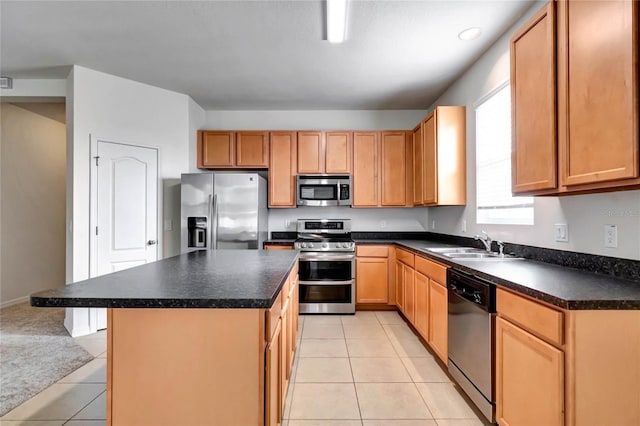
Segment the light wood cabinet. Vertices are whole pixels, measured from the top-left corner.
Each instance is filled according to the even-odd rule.
[[[414,290],[415,292],[414,283],[414,269],[406,265],[403,265],[403,269],[404,303],[404,313],[406,318],[413,324],[415,323],[415,297]]]
[[[514,126],[513,193],[540,195],[564,195],[640,188],[640,168],[638,58],[638,1],[617,1],[587,2],[575,0],[561,0],[547,5],[518,31],[511,40],[512,96]]]
[[[295,132],[271,132],[270,136],[269,153],[269,164],[270,162],[268,183],[269,189],[269,207],[296,207],[296,184],[295,180],[297,168],[297,136]]]
[[[379,193],[379,136],[377,132],[354,132],[353,139],[353,153],[354,157],[353,161],[352,192],[352,207],[378,207],[380,202]]]
[[[271,244],[265,244],[264,246],[264,250],[293,250],[294,248],[293,244],[289,245]]]
[[[404,271],[405,265],[399,261],[395,261],[395,269],[396,299],[396,304],[400,311],[404,313],[404,288],[405,290],[404,282],[405,276]]]
[[[382,131],[381,136],[381,206],[413,206],[412,193],[413,195],[412,186],[413,167],[412,156],[411,133],[403,131]]]
[[[414,268],[413,270],[415,256],[413,253],[396,247],[395,253],[397,261],[396,262],[396,304],[407,319],[412,323],[414,322]]]
[[[445,205],[466,205],[466,108],[462,106],[438,106],[421,122],[421,132],[414,132],[414,136],[422,136],[422,160],[414,170],[414,185],[422,186],[422,205],[430,206]],[[414,194],[414,200],[420,200],[420,197]],[[417,179],[421,182],[416,184]]]
[[[498,316],[496,320],[496,392],[497,420],[500,425],[542,424],[551,426],[564,424],[564,353]]]
[[[198,131],[197,157],[198,161],[196,165],[200,168],[233,167],[235,162],[235,136],[234,132],[226,131]]]
[[[385,245],[360,245],[356,247],[356,302],[359,304],[388,304],[390,291],[389,286],[389,247]]]
[[[512,193],[527,193],[533,191],[553,189],[557,187],[556,62],[555,2],[551,1],[535,15],[519,30],[512,37],[510,47],[511,62],[512,122]]]
[[[370,303],[381,303],[386,304],[388,301],[388,262],[387,258],[358,258],[356,261],[356,277],[357,281],[356,288],[356,302],[361,304]]]
[[[424,204],[423,195],[424,167],[424,162],[423,147],[424,143],[423,136],[423,126],[422,122],[413,130],[412,138],[413,136],[413,205],[418,206]]]
[[[569,186],[635,178],[639,177],[638,134],[638,1],[585,2],[572,0],[558,2],[559,135],[562,184]],[[593,31],[593,24],[598,25],[598,32]]]
[[[325,164],[324,173],[329,174],[351,174],[352,156],[353,149],[352,144],[352,133],[347,131],[329,131],[325,133]]]
[[[282,393],[280,388],[281,384],[281,336],[281,322],[279,318],[275,327],[275,331],[267,347],[265,359],[266,366],[265,375],[265,418],[268,426],[280,425],[281,413],[281,397]]]
[[[429,319],[429,278],[416,270],[414,276],[414,285],[415,289],[414,306],[415,306],[414,313],[414,325],[416,329],[425,340],[428,341]]]
[[[267,168],[269,164],[269,137],[268,132],[252,131],[233,132],[229,131],[198,131],[197,163],[198,167],[214,169],[219,168]]]
[[[323,138],[322,132],[318,131],[297,132],[297,174],[321,174],[324,167],[323,160]]]
[[[241,132],[236,132],[236,158],[235,165],[240,168],[267,168],[269,165],[269,133],[260,131],[243,131]]]
[[[430,278],[429,283],[429,327],[428,342],[441,360],[446,364],[448,357],[448,320],[447,316],[448,312],[448,299],[446,286]]]

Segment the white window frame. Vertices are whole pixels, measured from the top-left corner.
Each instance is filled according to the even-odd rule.
[[[481,205],[481,200],[480,191],[482,182],[481,175],[484,168],[481,164],[483,158],[480,154],[482,143],[479,122],[479,110],[482,106],[504,90],[508,90],[511,82],[507,80],[493,89],[488,93],[474,103],[475,117],[476,161],[476,224],[522,225],[534,225],[534,201],[533,197],[523,196],[507,196],[504,191],[502,197],[494,199],[492,204],[487,204]],[[506,176],[500,176],[499,182],[508,182],[508,188],[504,187],[501,189],[511,191],[511,143],[512,133],[509,129],[509,153],[508,157],[509,171]],[[511,128],[511,113],[509,109],[508,117],[510,130]],[[498,160],[504,161],[504,156]]]

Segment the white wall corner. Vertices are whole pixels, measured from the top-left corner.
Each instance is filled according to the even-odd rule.
[[[79,337],[93,333],[97,330],[92,330],[91,325],[89,308],[66,308],[64,326],[72,337]]]

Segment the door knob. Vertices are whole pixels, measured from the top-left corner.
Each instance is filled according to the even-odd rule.
[[[154,245],[158,242],[155,240],[150,240],[146,243],[149,245]]]

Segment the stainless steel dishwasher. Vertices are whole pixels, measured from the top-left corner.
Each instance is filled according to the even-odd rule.
[[[448,277],[448,370],[464,391],[490,422],[495,423],[494,367],[495,361],[494,351],[495,309],[495,284],[465,273],[449,269]]]

